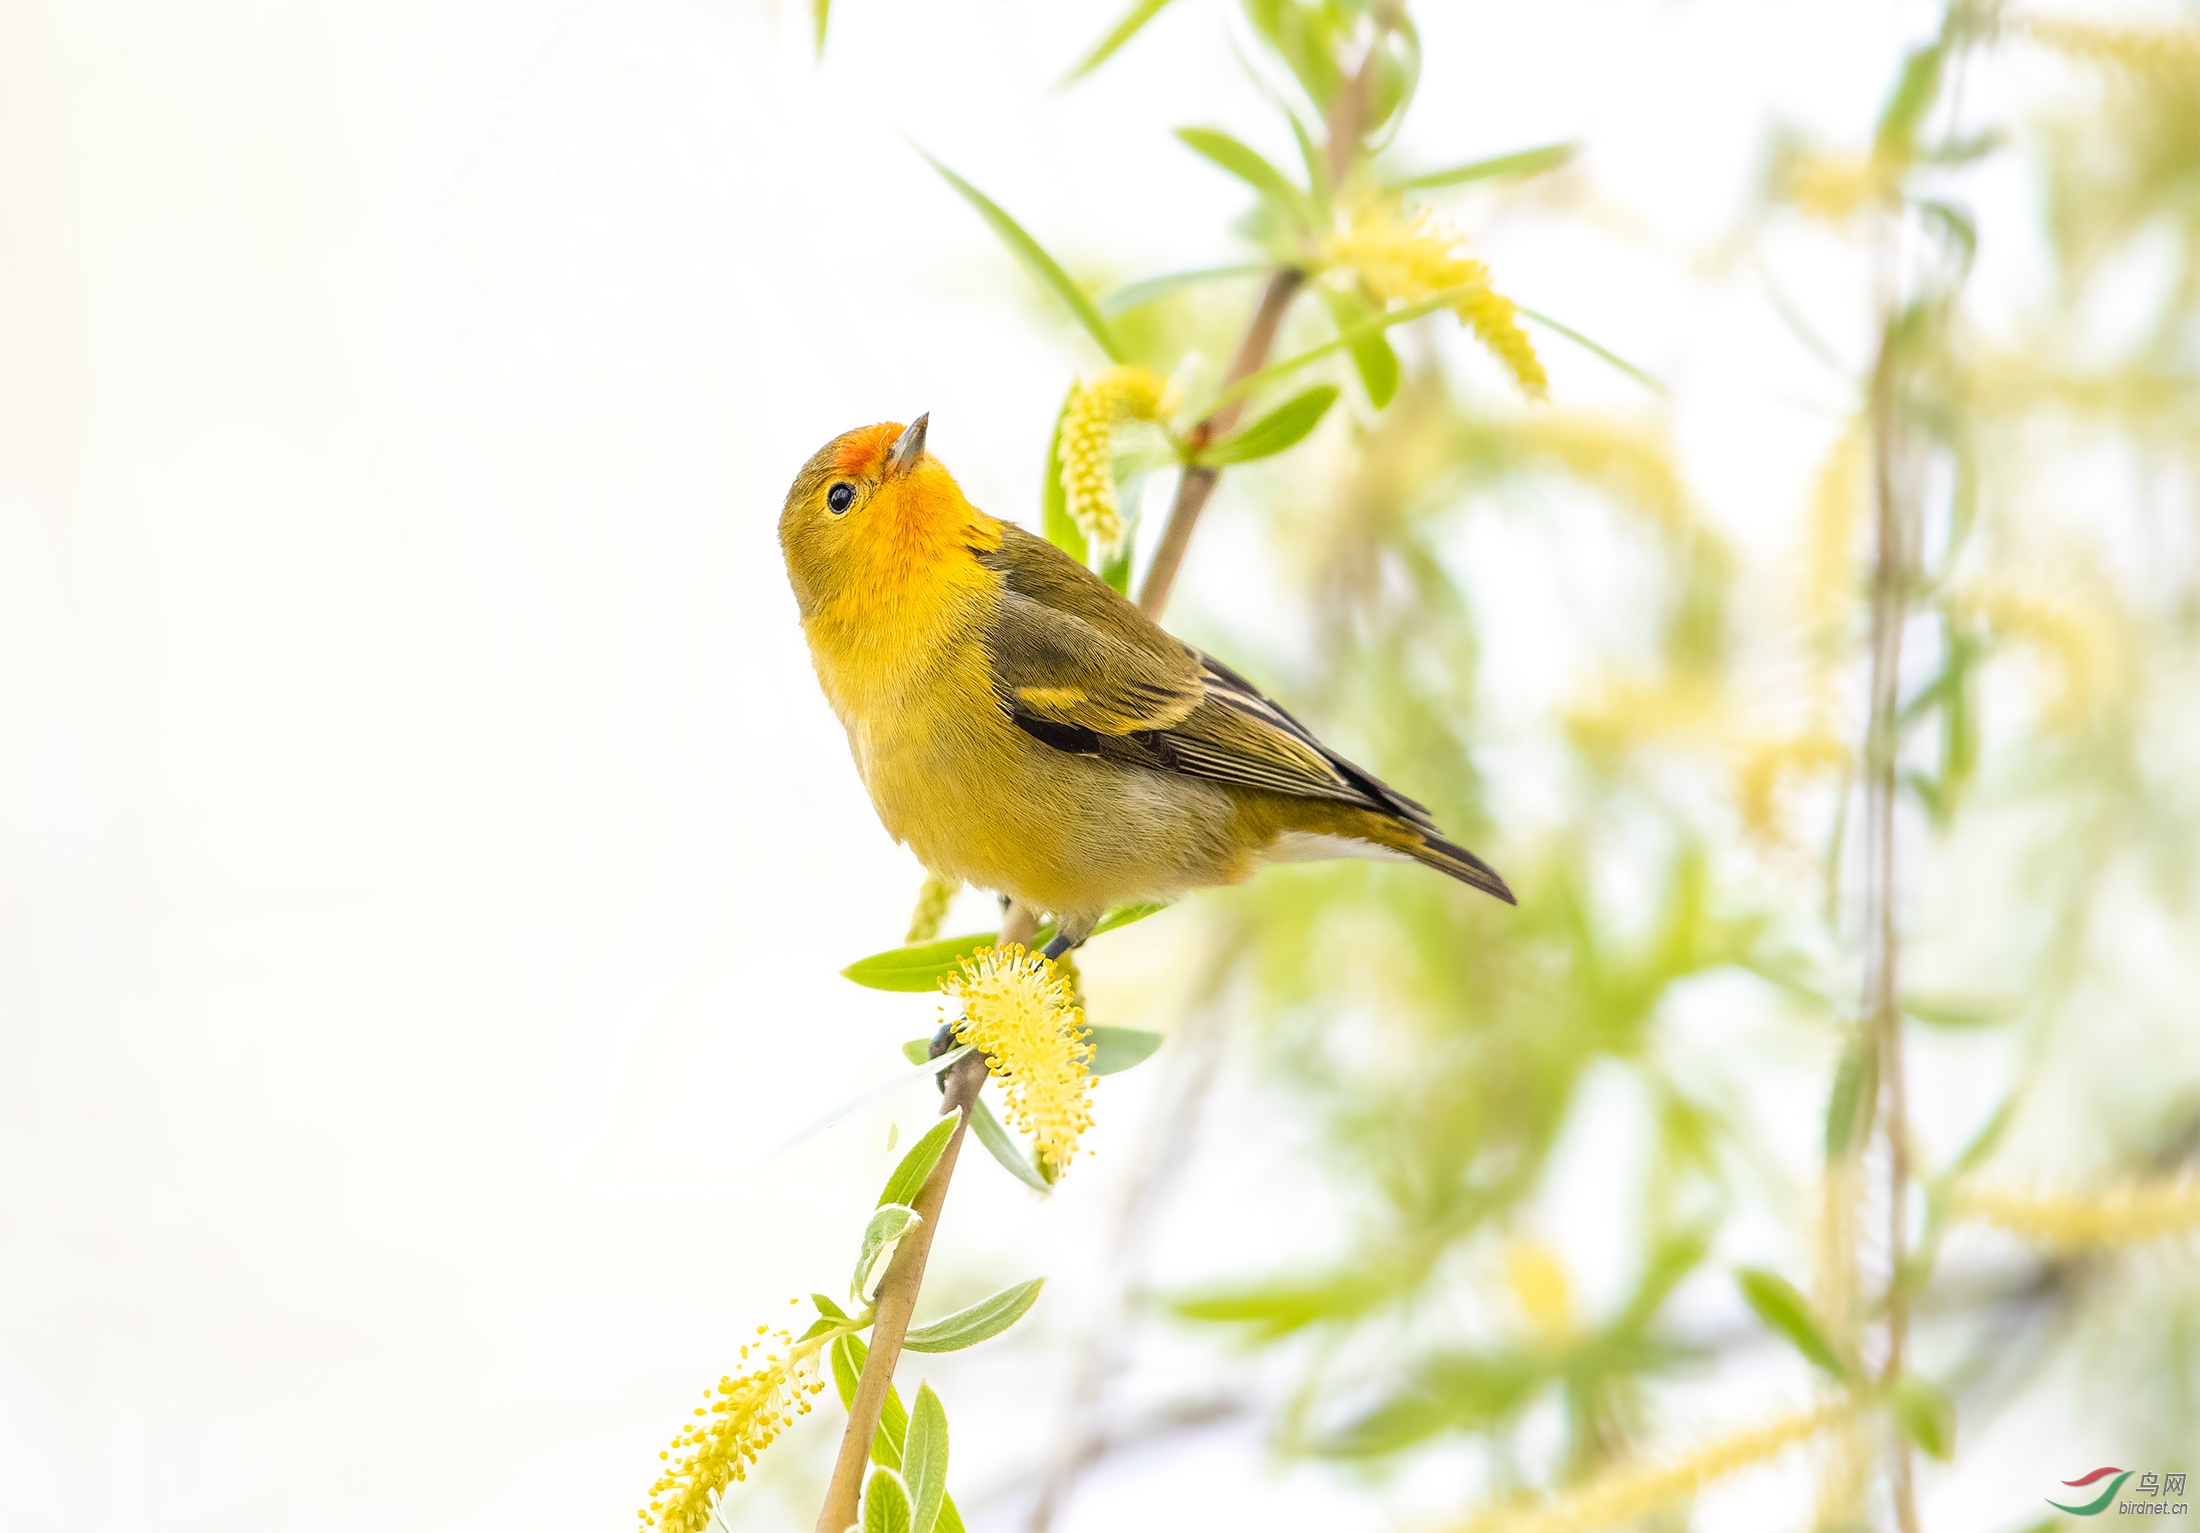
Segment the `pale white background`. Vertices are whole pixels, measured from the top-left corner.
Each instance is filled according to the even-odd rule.
[[[0,8],[0,1530],[624,1528],[667,1434],[748,1329],[843,1275],[852,1222],[889,1162],[884,1130],[929,1110],[906,1094],[767,1164],[764,1155],[820,1110],[894,1071],[896,1042],[931,1027],[927,1001],[857,991],[833,971],[899,935],[920,870],[878,830],[810,675],[771,535],[783,485],[815,446],[850,425],[932,411],[932,443],[982,506],[1028,520],[1054,405],[1088,353],[907,142],[956,164],[1086,270],[1132,273],[1227,259],[1239,192],[1167,138],[1168,125],[1211,121],[1285,148],[1228,54],[1224,7],[1184,0],[1093,85],[1051,94],[1045,84],[1113,18],[1113,0],[841,0],[822,69],[801,15],[748,1],[16,2]],[[1794,504],[1847,403],[1709,253],[1750,200],[1774,118],[1857,142],[1926,6],[1604,0],[1526,5],[1424,5],[1431,73],[1403,151],[1431,164],[1577,137],[1611,234],[1514,223],[1489,248],[1506,288],[1670,378],[1688,470],[1736,537]],[[1152,1090],[1136,1076],[1103,1087],[1097,1160],[1046,1209],[983,1168],[959,1187],[941,1248],[945,1285],[1054,1273],[1032,1336],[1061,1335],[1110,1194],[1107,1167]],[[1275,1484],[1254,1428],[1104,1474],[1068,1526],[1230,1527],[1257,1501],[1271,1526],[1385,1525],[1324,1471]],[[1293,1136],[1226,1092],[1211,1190],[1168,1237],[1180,1268],[1242,1271],[1247,1250],[1297,1244],[1262,1173]],[[959,1416],[958,1482],[976,1505],[1033,1452],[1044,1413],[1002,1405]],[[1194,555],[1183,620],[1257,622],[1227,563]],[[1639,407],[1631,384],[1549,341],[1561,397]],[[1806,250],[1836,343],[1861,351],[1854,271]],[[1759,1475],[1726,1494],[1743,1519],[1792,1505],[1798,1482]],[[1987,295],[2033,282],[2016,237],[1990,249]],[[1531,693],[1548,620],[1524,609],[1509,628]],[[1121,951],[1166,955],[1165,919]]]

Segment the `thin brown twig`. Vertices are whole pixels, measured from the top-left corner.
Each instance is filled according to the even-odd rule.
[[[1196,524],[1220,476],[1218,466],[1189,463],[1183,470],[1167,522],[1137,599],[1140,607],[1149,617],[1158,618],[1166,607]],[[1306,276],[1294,268],[1281,268],[1273,273],[1222,384],[1225,390],[1264,366],[1283,318]],[[1187,441],[1195,452],[1228,431],[1241,413],[1244,401],[1233,397],[1191,428]]]

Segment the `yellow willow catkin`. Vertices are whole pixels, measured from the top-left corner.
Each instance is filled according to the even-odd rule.
[[[1631,1522],[1696,1494],[1704,1485],[1769,1458],[1811,1437],[1850,1414],[1854,1406],[1843,1401],[1713,1440],[1685,1456],[1660,1464],[1615,1470],[1540,1505],[1490,1512],[1460,1525],[1460,1533],[1586,1533]]]
[[[1039,1169],[1051,1180],[1069,1167],[1082,1133],[1091,1126],[1091,1050],[1069,980],[1048,959],[1013,944],[981,950],[961,963],[961,973],[942,981],[943,1002],[958,1002],[962,1015],[951,1020],[959,1040],[975,1045],[987,1056],[990,1073],[1002,1082],[1005,1114],[1011,1124],[1030,1132]]]
[[[1982,582],[1958,597],[1958,608],[2002,639],[2029,647],[2052,667],[2058,682],[2043,704],[2042,721],[2052,730],[2070,734],[2119,713],[2135,693],[2140,655],[2127,618],[2096,580],[2064,579],[2051,585]]]
[[[2190,1234],[2200,1229],[2200,1180],[2180,1178],[2161,1181],[2124,1181],[2082,1191],[2047,1192],[1962,1185],[1955,1191],[1954,1210],[1958,1217],[1983,1222],[2051,1247],[2066,1248],[2135,1243]]]
[[[1784,790],[1844,766],[1849,758],[1846,743],[1817,728],[1743,739],[1734,750],[1733,789],[1737,810],[1746,834],[1762,845],[1781,845],[1787,841],[1787,818],[1783,801]]]
[[[1804,212],[1834,224],[1846,224],[1870,204],[1890,195],[1900,180],[1895,168],[1875,156],[1836,151],[1806,152],[1796,154],[1780,174],[1779,192],[1786,200]]]
[[[1503,363],[1524,393],[1535,399],[1547,398],[1549,380],[1530,340],[1519,324],[1516,305],[1492,289],[1487,266],[1459,252],[1465,238],[1424,207],[1407,217],[1399,206],[1371,203],[1355,211],[1346,232],[1330,235],[1321,254],[1326,265],[1353,269],[1380,301],[1411,303],[1462,285],[1471,289],[1451,305],[1461,321]]]
[[[1504,1277],[1519,1307],[1536,1331],[1547,1337],[1559,1337],[1573,1331],[1574,1317],[1571,1286],[1565,1267],[1550,1247],[1529,1239],[1517,1239],[1507,1244],[1504,1254]]]
[[[2013,22],[2012,30],[2044,46],[2074,58],[2144,71],[2182,71],[2200,68],[2200,28],[2117,28],[2052,17],[2027,17]]]
[[[732,1482],[743,1480],[760,1455],[795,1418],[810,1411],[810,1398],[824,1388],[816,1364],[823,1339],[797,1345],[788,1332],[760,1327],[757,1332],[786,1350],[767,1349],[757,1365],[721,1379],[716,1389],[705,1391],[706,1404],[695,1409],[696,1420],[682,1430],[660,1457],[668,1465],[650,1489],[650,1503],[638,1513],[641,1527],[668,1533],[701,1533],[709,1524],[718,1499]],[[755,1341],[740,1351],[743,1363],[766,1344]]]
[[[931,941],[937,937],[954,898],[960,888],[959,883],[942,879],[935,875],[928,875],[921,888],[904,941],[909,944]]]
[[[1102,558],[1122,539],[1123,525],[1117,500],[1112,463],[1114,427],[1126,420],[1156,421],[1167,415],[1171,400],[1168,380],[1143,368],[1120,365],[1075,388],[1061,424],[1059,455],[1061,477],[1069,514]]]

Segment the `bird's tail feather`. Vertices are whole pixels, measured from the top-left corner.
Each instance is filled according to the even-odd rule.
[[[1423,832],[1416,843],[1400,847],[1415,860],[1512,905],[1519,903],[1500,874],[1470,851],[1431,833]]]

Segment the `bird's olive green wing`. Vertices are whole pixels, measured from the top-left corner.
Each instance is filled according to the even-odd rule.
[[[1180,722],[1200,704],[1204,692],[1199,665],[1185,647],[1158,628],[1097,577],[1049,543],[1006,524],[1001,547],[980,556],[1002,576],[1004,591],[988,637],[995,692],[1011,716],[1114,738],[1168,728]]]
[[[1427,812],[1320,744],[1303,726],[1230,669],[1167,634],[1099,578],[1043,540],[1005,523],[1001,547],[980,555],[1003,578],[1004,592],[990,637],[995,694],[1013,722],[1043,743],[1068,752],[1297,796],[1350,803],[1425,825]]]

